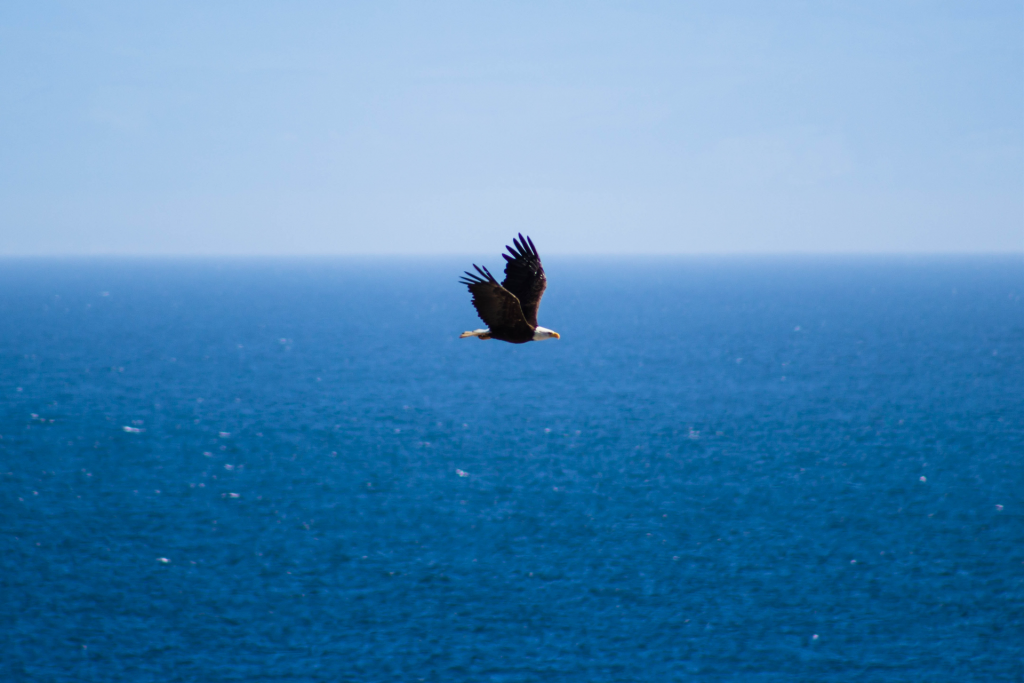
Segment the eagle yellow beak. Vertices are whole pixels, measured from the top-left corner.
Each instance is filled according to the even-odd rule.
[[[559,339],[560,339],[560,337],[559,333],[551,331],[553,332],[551,334],[554,338]]]

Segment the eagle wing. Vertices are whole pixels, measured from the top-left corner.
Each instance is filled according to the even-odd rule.
[[[489,271],[474,264],[477,274],[467,272],[460,280],[461,283],[467,285],[473,296],[473,304],[480,318],[488,327],[494,337],[529,337],[533,335],[535,325],[531,326],[524,315],[518,298],[495,280]]]
[[[506,246],[510,254],[501,254],[506,261],[505,278],[502,286],[517,297],[526,320],[533,327],[537,326],[537,315],[541,299],[546,288],[547,281],[539,256],[530,238],[524,238],[521,233],[513,240],[515,247]]]

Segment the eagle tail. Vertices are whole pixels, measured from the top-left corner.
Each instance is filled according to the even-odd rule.
[[[482,340],[490,339],[490,329],[478,329],[471,331],[467,331],[461,334],[460,338],[474,337],[478,337]]]

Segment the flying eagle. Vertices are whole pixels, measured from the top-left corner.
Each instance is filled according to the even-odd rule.
[[[510,254],[501,254],[506,261],[504,282],[499,284],[487,269],[473,264],[477,274],[467,272],[459,281],[466,285],[473,296],[473,304],[487,328],[464,332],[459,338],[476,337],[482,340],[493,339],[519,344],[528,342],[561,337],[558,333],[537,324],[537,313],[547,282],[540,258],[531,240],[520,235],[513,240],[515,247],[506,246]]]

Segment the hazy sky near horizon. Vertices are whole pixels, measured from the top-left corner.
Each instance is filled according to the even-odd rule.
[[[497,253],[516,231],[531,234],[544,253],[1024,252],[1024,4],[1013,2],[431,2],[5,3],[0,12],[0,254],[212,254]]]

